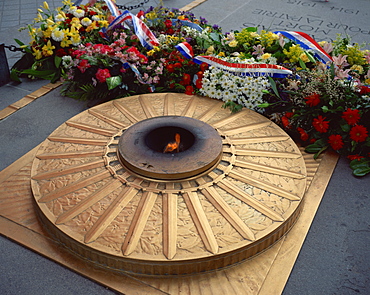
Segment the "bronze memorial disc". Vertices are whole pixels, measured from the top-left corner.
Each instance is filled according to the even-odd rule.
[[[306,167],[299,149],[291,138],[280,128],[262,115],[248,109],[233,114],[222,108],[222,102],[204,97],[173,93],[137,95],[107,102],[80,113],[57,128],[41,145],[33,162],[31,174],[31,184],[37,211],[47,230],[75,254],[97,265],[107,269],[144,275],[181,275],[199,273],[227,267],[244,260],[268,248],[291,228],[301,212],[306,185]],[[175,127],[175,141],[181,146],[176,153],[163,154],[160,146],[156,152],[156,140],[163,134],[172,132]],[[141,140],[135,132],[142,132],[141,125],[148,128],[144,142],[143,152],[130,150],[135,142],[125,131],[130,130],[137,142]],[[156,170],[156,165],[179,161],[169,169],[161,167]],[[174,124],[178,118],[184,118],[184,124]],[[152,129],[151,122],[159,122],[156,128]],[[151,162],[150,154],[157,158],[156,162]],[[207,140],[208,133],[212,135],[211,144]],[[147,146],[154,151],[147,154]],[[203,129],[198,133],[198,123]],[[180,132],[185,141],[180,142]]]

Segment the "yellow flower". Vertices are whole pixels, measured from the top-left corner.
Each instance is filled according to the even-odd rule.
[[[369,78],[365,80],[364,83],[365,84],[370,84],[370,78]]]
[[[44,56],[51,56],[53,53],[53,49],[55,49],[55,46],[52,45],[50,40],[48,40],[47,44],[42,47],[42,52]]]
[[[225,53],[223,52],[221,52],[217,54],[219,55],[217,56],[221,57],[225,57]]]
[[[239,43],[235,40],[231,40],[233,41],[230,41],[228,45],[231,47],[236,47],[238,44]]]
[[[43,3],[43,7],[48,10],[49,10],[49,6],[47,2],[45,0]]]
[[[72,26],[70,32],[69,31],[69,36],[70,36],[72,40],[72,38],[76,38],[78,37],[79,39],[79,33],[78,28],[77,30],[75,26]]]
[[[71,21],[71,26],[74,26],[78,29],[80,29],[82,26],[80,22],[80,19],[76,17],[73,17]]]
[[[73,5],[72,0],[63,0],[62,3],[67,6],[72,6]]]
[[[155,19],[157,16],[155,12],[153,11],[148,13],[144,16],[148,19]]]
[[[61,44],[60,42],[61,47],[66,48],[64,47],[69,47],[72,43],[71,39],[70,41],[66,36],[61,42]]]
[[[260,57],[263,59],[269,59],[271,56],[271,54],[269,53],[265,53]]]
[[[147,53],[148,56],[153,56],[155,52],[155,51],[153,48],[151,51],[150,49]]]
[[[86,29],[87,33],[88,32],[95,30],[99,28],[99,26],[97,26],[97,22],[95,21],[93,21]]]
[[[101,27],[108,27],[109,26],[109,22],[105,20],[102,20],[98,22]]]
[[[46,21],[47,24],[52,26],[53,25],[56,23],[50,18],[49,17]]]
[[[183,15],[179,15],[181,16],[178,16],[179,21],[180,20],[184,20],[186,17]]]
[[[303,52],[300,56],[300,59],[304,62],[306,63],[310,61],[309,60],[308,56],[304,53]]]
[[[55,28],[51,27],[47,27],[44,31],[43,34],[45,38],[50,38],[53,30]]]
[[[39,13],[38,13],[37,17],[33,20],[36,22],[41,22],[43,19],[42,15]]]
[[[211,55],[214,51],[215,50],[213,46],[212,46],[208,47],[208,48],[206,52],[206,55]]]
[[[39,50],[34,47],[32,47],[33,53],[31,53],[35,56],[35,60],[36,58],[37,60],[42,58],[42,54],[40,50]]]
[[[76,46],[80,44],[81,42],[81,40],[80,36],[73,36],[71,39],[73,45]]]

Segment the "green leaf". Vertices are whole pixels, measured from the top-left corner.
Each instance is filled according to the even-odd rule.
[[[266,108],[270,106],[270,103],[261,103],[263,104],[259,104],[258,107],[261,108]]]
[[[302,59],[300,58],[299,57],[299,61],[300,67],[304,70],[308,69],[307,68],[306,65]]]
[[[340,125],[343,132],[348,133],[349,132],[351,128],[349,124],[342,124],[344,125]]]
[[[55,55],[54,61],[55,67],[58,68],[59,68],[62,61],[62,57],[56,56]]]
[[[370,173],[370,168],[369,166],[367,167],[360,167],[353,170],[353,174],[356,176],[357,176],[361,177],[366,175],[366,174]]]
[[[111,90],[118,86],[122,83],[122,79],[121,76],[112,76],[114,77],[110,77],[106,79],[106,82],[108,86],[108,89]]]
[[[327,106],[322,106],[322,111],[325,113],[327,113],[329,110]]]
[[[270,83],[271,87],[273,90],[275,94],[279,99],[280,97],[276,84],[276,82],[271,78],[273,77],[268,77],[268,79]]]
[[[243,30],[246,30],[248,32],[257,32],[257,27],[248,27]]]
[[[310,61],[310,62],[315,63],[315,59],[314,58],[309,52],[305,51],[304,51],[306,55]]]
[[[220,34],[215,32],[211,32],[213,33],[209,33],[211,34],[209,35],[212,40],[217,42],[221,42]]]

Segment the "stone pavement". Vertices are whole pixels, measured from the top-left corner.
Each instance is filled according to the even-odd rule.
[[[370,175],[360,179],[353,177],[345,159],[340,159],[288,282],[283,295],[305,294],[309,295],[324,294],[346,295],[351,294],[370,294],[370,225],[368,209],[370,205]],[[225,31],[236,30],[246,26],[257,26],[272,30],[278,29],[304,31],[319,41],[324,40],[335,39],[337,33],[349,34],[354,42],[370,42],[370,26],[368,20],[370,12],[370,0],[332,0],[328,2],[308,0],[304,1],[298,0],[208,0],[191,10],[198,16],[203,16],[211,23],[220,25]],[[87,279],[12,242],[4,237],[0,237],[0,294],[113,294],[113,292]],[[56,89],[28,105],[0,122],[0,171],[6,167],[44,140],[50,133],[66,120],[86,109],[86,103],[62,97]],[[15,45],[14,37],[28,43],[27,31],[18,32],[19,28],[31,22],[36,15],[37,8],[42,5],[43,0],[0,0],[0,44]],[[0,110],[49,82],[46,81],[26,81],[20,84],[12,82],[0,88]],[[163,0],[164,6],[182,8],[192,0]],[[20,53],[6,51],[10,67],[20,57]],[[143,1],[116,0],[118,4],[135,5]],[[160,1],[150,0],[144,4],[144,8],[157,5]],[[61,0],[49,0],[49,7],[60,6]]]

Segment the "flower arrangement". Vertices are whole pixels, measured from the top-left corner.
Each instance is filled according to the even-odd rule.
[[[306,146],[306,151],[315,153],[315,158],[328,147],[349,158],[355,175],[360,176],[370,173],[370,110],[370,51],[357,44],[351,44],[350,39],[339,36],[333,43],[323,42],[317,43],[302,32],[273,32],[249,28],[225,33],[216,25],[209,25],[205,19],[195,17],[192,13],[161,7],[151,8],[136,15],[126,12],[120,15],[111,9],[113,1],[90,1],[85,5],[73,5],[70,0],[63,0],[63,6],[52,12],[45,2],[33,24],[29,25],[31,40],[28,46],[17,40],[27,52],[22,62],[27,61],[25,68],[17,66],[13,69],[13,77],[25,75],[63,82],[62,94],[97,103],[133,94],[153,92],[178,92],[203,95],[225,101],[224,107],[236,112],[242,107],[248,107],[269,117]]]

